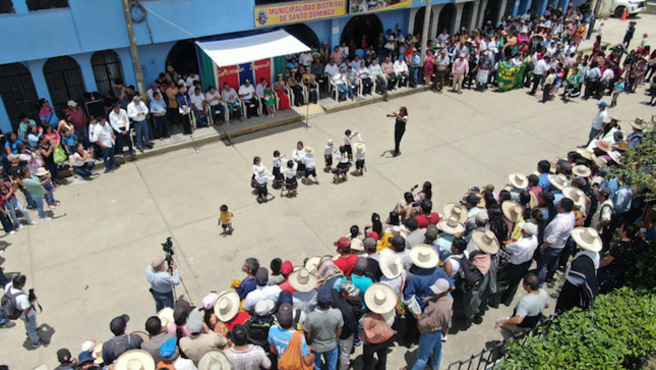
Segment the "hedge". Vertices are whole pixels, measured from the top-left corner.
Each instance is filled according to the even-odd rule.
[[[634,290],[624,287],[610,294],[598,296],[592,309],[584,311],[577,308],[560,315],[549,328],[545,335],[530,336],[524,341],[510,341],[506,350],[506,356],[498,366],[503,369],[561,369],[570,368],[603,369],[635,368],[643,365],[645,360],[656,353],[656,295]]]

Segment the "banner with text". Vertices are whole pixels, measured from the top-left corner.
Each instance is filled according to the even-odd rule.
[[[258,6],[254,8],[255,22],[255,27],[260,27],[308,21],[318,19],[345,15],[346,9],[346,0],[320,0],[316,1],[289,3],[283,5],[263,6]]]
[[[499,67],[497,72],[498,90],[499,92],[503,92],[522,87],[523,74],[525,69],[525,65],[516,66],[509,62],[499,62]]]
[[[399,8],[404,8],[412,6],[412,0],[349,0],[349,14],[367,13],[388,10]]]

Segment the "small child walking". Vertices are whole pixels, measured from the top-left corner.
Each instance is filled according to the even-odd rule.
[[[366,148],[365,144],[360,142],[360,143],[355,144],[356,154],[355,152],[355,157],[356,161],[355,164],[356,168],[354,176],[362,176],[363,174],[364,169],[365,165],[365,160]]]
[[[623,92],[625,87],[624,79],[625,78],[621,77],[615,82],[614,86],[610,107],[615,107],[617,104],[617,100],[619,95]]]
[[[316,171],[316,166],[314,156],[314,152],[312,148],[308,146],[304,147],[305,155],[302,160],[302,162],[306,169],[304,175],[303,184],[307,185],[309,180],[309,176],[312,175],[315,183],[319,186],[319,182]]]
[[[333,159],[333,155],[337,150],[334,146],[333,140],[329,139],[324,149],[324,157],[325,163],[324,172],[329,173],[332,169]]]
[[[229,209],[227,205],[223,204],[220,208],[220,213],[218,217],[218,224],[216,225],[221,225],[223,230],[223,234],[232,234],[234,229],[232,225],[233,212]]]

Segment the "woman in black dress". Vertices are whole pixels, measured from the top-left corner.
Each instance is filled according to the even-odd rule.
[[[394,139],[395,141],[395,147],[393,153],[393,157],[400,155],[400,143],[405,131],[407,120],[408,122],[408,113],[406,107],[401,107],[398,112],[394,112],[393,114],[387,115],[387,117],[392,117],[396,118]]]

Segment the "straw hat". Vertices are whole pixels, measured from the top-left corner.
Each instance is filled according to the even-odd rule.
[[[204,354],[200,360],[198,364],[198,370],[228,370],[233,368],[229,360],[223,352],[219,350],[213,350]]]
[[[429,245],[425,244],[420,244],[413,247],[410,252],[410,259],[417,267],[422,268],[432,268],[437,266],[440,261],[439,256],[435,248]]]
[[[613,149],[614,148],[620,151],[624,152],[629,149],[629,144],[627,141],[623,141],[613,145]]]
[[[136,335],[140,337],[144,342],[149,340],[150,339],[149,334],[144,331],[135,331],[129,334],[132,335]]]
[[[102,354],[102,350],[104,342],[100,341],[101,342],[96,343],[92,351],[92,356],[97,359],[93,362],[98,365],[99,365],[103,363]]]
[[[529,192],[530,198],[529,205],[531,209],[534,209],[538,207],[539,205],[539,201],[537,196],[533,192]]]
[[[364,154],[366,151],[366,147],[364,143],[359,143],[355,144],[356,153]]]
[[[525,189],[528,185],[528,180],[527,176],[524,175],[519,173],[513,173],[508,176],[508,179],[510,183],[514,187],[520,189]]]
[[[582,156],[582,158],[589,160],[592,160],[593,151],[589,149],[585,148],[579,148],[575,151],[578,153]]]
[[[468,213],[466,208],[460,204],[454,203],[448,203],[443,208],[443,218],[447,218],[452,215],[457,216],[460,223],[465,223],[468,217]]]
[[[607,165],[607,162],[605,158],[602,157],[604,156],[593,156],[592,158],[596,165],[601,168]]]
[[[320,256],[315,256],[308,258],[305,264],[305,268],[309,271],[313,271],[319,264],[321,260],[322,257]]]
[[[577,227],[572,230],[571,234],[572,238],[576,243],[578,247],[584,250],[595,252],[599,252],[602,248],[602,242],[600,237],[598,233],[594,228],[586,227]]]
[[[472,242],[482,251],[488,254],[494,254],[498,253],[499,249],[499,244],[497,239],[493,232],[488,230],[484,231],[480,230],[475,230],[472,234]]]
[[[563,174],[551,175],[552,174],[548,175],[548,179],[553,186],[558,189],[561,190],[566,186],[568,185],[567,177]]]
[[[379,266],[382,273],[385,277],[389,279],[393,279],[397,277],[402,274],[403,268],[403,264],[401,258],[390,248],[385,248],[380,252],[379,261]]]
[[[225,322],[229,321],[235,317],[238,313],[240,309],[240,301],[239,296],[236,291],[232,290],[226,290],[220,294],[216,301],[214,305],[214,310],[215,314],[219,320]]]
[[[645,125],[644,122],[643,118],[639,117],[638,116],[635,120],[630,122],[630,125],[634,128],[638,130],[643,130]]]
[[[36,176],[45,176],[49,174],[50,172],[43,167],[39,167],[37,171],[36,172]]]
[[[612,146],[609,142],[605,141],[598,140],[594,142],[597,148],[602,151],[604,152],[608,152],[612,151]]]
[[[143,350],[131,350],[122,354],[116,361],[114,369],[117,370],[150,370],[155,369],[155,362],[152,356],[147,352]]]
[[[458,216],[455,215],[451,215],[446,218],[440,220],[437,225],[438,229],[448,234],[453,235],[464,232],[465,226],[461,221],[460,223]]]
[[[608,153],[609,156],[615,163],[620,164],[621,164],[621,155],[619,152],[615,151],[612,151]]]
[[[173,309],[169,307],[165,307],[157,313],[157,317],[160,319],[162,327],[166,327],[168,329],[174,322],[174,311]]]
[[[575,176],[580,177],[589,177],[591,174],[591,169],[584,165],[577,165],[572,168],[572,172]]]
[[[297,291],[304,293],[314,290],[318,282],[317,277],[313,274],[306,268],[302,268],[292,272],[289,276],[289,281],[291,286]]]
[[[574,202],[574,206],[579,209],[583,208],[585,206],[586,198],[585,194],[579,189],[571,186],[566,186],[562,191],[565,197],[570,199]]]
[[[520,221],[523,214],[523,210],[521,205],[514,201],[504,201],[501,206],[503,215],[509,220],[515,223]]]
[[[305,146],[304,150],[305,152],[305,153],[309,154],[313,154],[314,152],[313,148],[309,146]]]
[[[394,310],[397,304],[398,298],[392,288],[385,284],[381,283],[373,283],[365,292],[364,300],[367,308],[374,313],[382,314],[386,314]]]
[[[556,172],[557,165],[560,158],[553,159],[555,160],[550,161],[550,174],[555,174]]]

